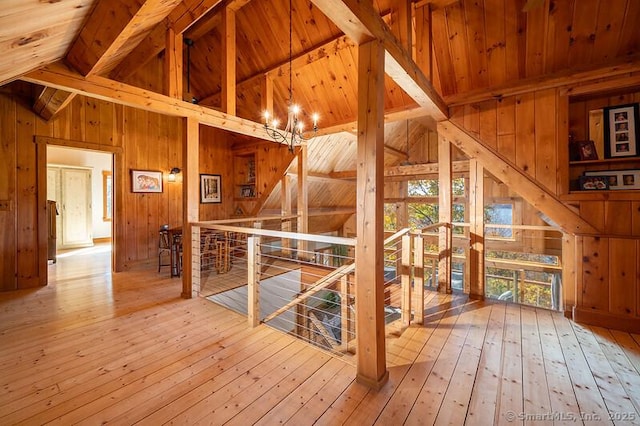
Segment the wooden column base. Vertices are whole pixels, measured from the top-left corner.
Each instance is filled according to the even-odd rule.
[[[377,391],[381,389],[388,381],[389,375],[388,370],[385,371],[382,377],[378,379],[372,379],[359,374],[355,377],[357,382],[370,388]]]

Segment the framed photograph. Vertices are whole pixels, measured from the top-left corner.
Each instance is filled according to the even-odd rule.
[[[597,160],[598,156],[595,145],[594,141],[590,140],[586,140],[584,141],[578,141],[574,142],[574,148],[578,154],[574,156],[580,161],[591,160]]]
[[[605,190],[609,189],[609,183],[608,176],[580,176],[579,178],[580,190]]]
[[[221,203],[222,200],[221,195],[221,175],[205,174],[200,174],[200,203]]]
[[[638,103],[636,103],[604,108],[604,138],[605,158],[612,158],[631,157],[639,155],[637,136],[636,132],[639,127],[640,120]]]
[[[162,172],[158,171],[138,170],[131,169],[131,174],[132,192],[137,193],[163,193],[163,179]]]
[[[580,180],[580,188],[582,189],[582,177],[605,177],[607,181],[608,187],[607,189],[614,190],[631,190],[640,189],[640,170],[636,169],[629,169],[627,170],[612,170],[590,171],[585,171]]]

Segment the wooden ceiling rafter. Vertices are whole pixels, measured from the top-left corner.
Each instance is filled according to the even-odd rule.
[[[114,6],[105,0],[98,3],[66,55],[66,61],[85,76],[101,74],[110,70],[135,47],[136,40],[145,29],[166,17],[179,0],[147,0],[141,3],[136,11],[132,10],[126,22],[113,19],[112,25],[125,25],[116,30],[115,34],[108,32],[113,28],[102,25],[108,10]],[[46,87],[34,102],[33,109],[42,119],[49,120],[61,111],[69,104],[75,95],[67,91]],[[121,12],[126,13],[130,9],[120,8]]]
[[[176,34],[182,34],[189,30],[211,11],[217,6],[223,2],[223,0],[183,0],[161,23],[157,24],[154,28],[119,65],[112,70],[111,77],[120,80],[125,79],[133,74],[142,66],[165,49],[165,34],[167,28],[173,28]],[[248,0],[242,0],[245,4]]]
[[[445,103],[429,81],[412,59],[411,53],[404,49],[398,40],[390,31],[380,16],[374,9],[371,3],[354,0],[311,0],[314,4],[348,36],[358,44],[374,38],[380,40],[385,50],[385,73],[389,76],[413,99],[422,107],[437,121],[446,119],[448,115],[448,109]]]

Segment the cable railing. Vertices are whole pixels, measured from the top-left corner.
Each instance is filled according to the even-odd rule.
[[[516,225],[487,225],[485,227],[484,249],[485,277],[485,297],[554,310],[561,310],[562,262],[562,232],[548,226]]]
[[[256,227],[240,226],[232,221],[201,222],[193,224],[192,228],[203,234],[212,233],[223,239],[228,246],[222,245],[229,258],[227,268],[199,272],[199,282],[195,284],[195,266],[193,285],[201,296],[245,315],[252,326],[263,323],[338,355],[347,356],[355,353],[355,265],[354,253],[355,239],[323,235],[302,234],[295,232],[295,216],[291,218],[258,218],[242,222]],[[194,252],[192,261],[196,263],[205,254]]]

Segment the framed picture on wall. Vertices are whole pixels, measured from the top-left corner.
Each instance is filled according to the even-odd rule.
[[[640,120],[638,103],[630,104],[604,108],[604,138],[605,158],[617,158],[639,156],[637,136],[637,131]]]
[[[200,203],[221,203],[221,175],[205,174],[200,174]]]
[[[627,170],[611,170],[589,171],[584,171],[584,177],[606,177],[608,185],[607,189],[614,190],[631,190],[640,189],[640,170],[636,169],[629,169]]]
[[[131,169],[131,176],[132,192],[137,193],[163,193],[163,181],[162,172],[158,171],[138,170]]]

